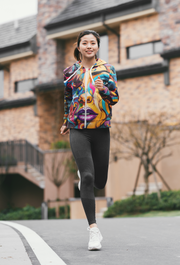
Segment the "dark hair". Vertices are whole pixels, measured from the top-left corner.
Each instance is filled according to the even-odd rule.
[[[92,30],[84,30],[86,31],[81,32],[78,37],[77,40],[76,44],[76,48],[74,50],[74,56],[76,60],[77,58],[78,62],[81,58],[80,57],[80,53],[78,49],[81,39],[83,36],[91,34],[95,36],[98,44],[98,48],[100,45],[100,35],[96,32]]]

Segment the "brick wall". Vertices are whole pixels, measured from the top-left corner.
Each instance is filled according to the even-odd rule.
[[[59,130],[62,125],[63,121],[64,108],[63,107],[63,98],[64,96],[62,91],[57,91],[55,90],[51,92],[41,93],[40,92],[37,96],[37,103],[39,122],[39,147],[43,149],[44,150],[50,149],[53,142],[60,140],[66,140],[66,137],[62,137]]]
[[[34,144],[38,144],[39,124],[39,117],[35,116],[34,109],[34,105],[25,107],[13,108],[4,110],[0,110],[0,141],[3,141],[19,139],[26,139]],[[12,61],[9,67],[9,71],[5,70],[4,73],[4,99],[12,100],[22,98],[30,97],[35,94],[31,91],[15,93],[15,82],[38,77],[37,56],[30,57],[18,60]]]
[[[27,107],[22,107],[3,110],[0,111],[0,141],[14,140],[17,139],[26,139],[30,141],[30,142],[34,144],[38,144],[39,139],[39,118],[34,115],[34,110],[33,106],[25,106]]]
[[[154,112],[159,113],[163,112],[167,112],[170,114],[180,114],[180,70],[178,66],[180,63],[180,58],[175,58],[170,61],[170,85],[165,87],[164,82],[164,74],[156,74],[148,76],[140,77],[118,81],[118,85],[120,97],[120,102],[113,107],[113,120],[117,121],[121,120],[124,115],[128,116],[130,113],[138,116],[143,118],[147,118],[148,113]]]
[[[152,15],[145,17],[138,18],[133,20],[122,22],[120,26],[120,59],[120,64],[118,67],[119,69],[124,68],[128,68],[130,67],[143,65],[161,62],[163,60],[161,56],[158,54],[153,55],[131,60],[127,59],[127,55],[126,50],[127,47],[139,44],[141,44],[153,41],[159,40],[161,39],[160,32],[160,26],[158,18],[158,14],[156,15]]]
[[[72,65],[76,62],[76,60],[73,55],[74,51],[74,43],[76,42],[76,38],[73,38],[66,40],[65,43],[65,68]]]
[[[119,57],[118,50],[118,39],[117,35],[114,34],[110,31],[107,32],[108,36],[109,44],[108,42],[109,48],[109,52],[108,50],[109,58],[109,63],[113,65],[118,64],[118,55]],[[114,29],[118,34],[120,30],[120,27],[115,28]]]
[[[30,57],[18,60],[12,61],[9,67],[9,73],[6,69],[4,72],[4,99],[16,99],[30,96],[34,95],[34,93],[30,91],[25,92],[21,93],[16,93],[15,90],[15,83],[16,81],[20,81],[28,79],[37,78],[38,76],[38,66],[37,62],[38,57],[37,56],[34,56]]]

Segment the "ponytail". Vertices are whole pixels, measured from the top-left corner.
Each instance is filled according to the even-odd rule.
[[[77,46],[74,50],[74,58],[78,61],[82,60],[81,59],[80,54],[81,56],[81,54],[78,49]]]

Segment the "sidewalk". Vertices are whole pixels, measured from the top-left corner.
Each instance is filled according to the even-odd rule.
[[[0,223],[0,264],[3,265],[32,265],[32,264],[27,254],[26,250],[22,241],[17,232],[12,228],[6,225]]]
[[[0,222],[0,265],[82,265],[173,265],[180,265],[180,216],[177,217],[123,218],[106,218],[97,220],[98,225],[103,236],[102,247],[101,251],[88,251],[87,247],[89,236],[87,229],[87,221],[83,219],[69,220],[33,220],[4,222],[14,227],[16,231],[10,227]],[[25,239],[19,234],[18,230],[25,238]],[[27,248],[27,241],[30,246]],[[25,248],[22,244],[25,243]]]

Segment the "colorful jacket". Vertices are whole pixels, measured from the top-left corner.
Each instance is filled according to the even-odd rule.
[[[119,98],[117,87],[117,79],[115,70],[113,66],[100,59],[97,59],[95,64],[89,69],[85,69],[80,62],[76,62],[73,66],[69,67],[64,70],[64,82],[65,86],[64,99],[64,124],[69,128],[81,129],[86,128],[90,129],[101,128],[106,128],[111,126],[110,122],[112,115],[112,106],[118,102]],[[103,90],[101,91],[94,87],[94,82],[99,76],[103,81]]]

